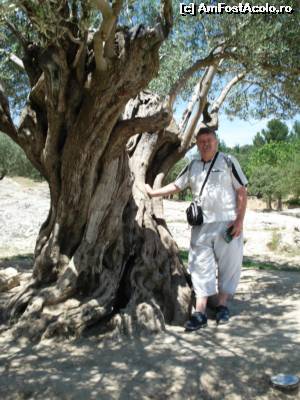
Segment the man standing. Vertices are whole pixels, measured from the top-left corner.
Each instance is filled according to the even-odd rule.
[[[242,235],[244,215],[246,210],[247,196],[246,186],[247,180],[240,167],[239,163],[234,157],[218,151],[218,142],[215,131],[206,127],[200,129],[195,138],[200,155],[200,160],[193,160],[179,175],[175,181],[159,189],[155,190],[146,184],[147,193],[152,197],[157,196],[165,196],[191,187],[193,198],[197,199],[211,163],[215,157],[215,161],[201,195],[201,205],[203,212],[204,221],[202,225],[192,227],[191,240],[189,254],[189,269],[196,297],[196,306],[195,311],[185,325],[186,331],[194,331],[207,325],[206,307],[208,297],[218,293],[218,304],[216,310],[216,324],[226,323],[229,319],[229,311],[227,304],[228,298],[235,293],[239,280],[243,254],[243,239]]]

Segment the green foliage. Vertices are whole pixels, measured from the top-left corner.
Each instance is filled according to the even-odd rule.
[[[158,77],[150,83],[150,88],[159,93],[166,95],[184,70],[198,60],[206,57],[222,43],[226,43],[228,54],[233,54],[224,59],[209,95],[211,102],[217,97],[225,83],[239,72],[247,70],[247,80],[237,85],[227,99],[226,111],[231,115],[238,115],[245,118],[250,114],[261,117],[272,114],[288,117],[296,112],[295,106],[300,104],[298,51],[300,34],[299,13],[276,15],[199,14],[195,17],[189,16],[184,17],[179,14],[179,2],[172,0],[174,17],[174,25],[168,39],[160,49],[160,68]],[[67,32],[66,26],[71,22],[78,38],[82,39],[86,30],[97,29],[103,18],[95,6],[95,1],[70,0],[65,2],[32,0],[26,1],[26,7],[31,6],[31,12],[25,14],[23,0],[1,0],[0,13],[3,17],[0,21],[0,42],[1,51],[0,72],[6,88],[14,99],[18,111],[28,92],[28,81],[21,71],[16,68],[9,59],[9,55],[13,53],[22,58],[22,48],[7,26],[4,17],[13,23],[17,31],[21,33],[25,40],[45,48],[58,42]],[[153,26],[156,22],[161,4],[161,0],[124,0],[119,23],[130,28],[140,24]],[[183,89],[180,94],[184,99],[191,91],[195,82],[204,72],[203,68],[186,81]],[[287,0],[285,4],[297,9],[298,5],[296,0]],[[261,4],[260,0],[253,0],[252,5]]]
[[[226,148],[222,142],[220,149],[235,156],[239,161],[243,170],[248,178],[249,182],[248,190],[249,194],[265,199],[267,203],[267,207],[271,208],[272,201],[277,200],[279,209],[282,199],[287,203],[291,197],[297,206],[300,196],[300,122],[296,121],[290,133],[286,124],[274,118],[268,123],[266,128],[256,135],[253,145],[239,146],[232,148]]]
[[[249,189],[248,190],[250,195],[254,195],[260,198],[264,198],[268,203],[268,208],[272,207],[271,206],[272,197],[276,189],[277,179],[276,174],[277,170],[267,164],[263,164],[251,170],[250,179]]]
[[[261,133],[259,132],[257,132],[253,140],[253,144],[255,147],[259,147],[264,145],[265,144],[265,140]]]
[[[267,143],[276,142],[280,142],[287,141],[289,138],[289,130],[287,125],[281,121],[277,119],[271,119],[267,124],[267,129],[262,129],[262,131],[257,133],[253,141],[254,146],[258,147],[263,145]]]
[[[6,171],[7,175],[12,176],[19,176],[28,177],[32,179],[38,180],[42,179],[39,173],[32,165],[21,148],[5,135],[0,132],[0,172]]]
[[[299,208],[300,206],[300,199],[299,197],[297,198],[293,198],[289,199],[285,202],[288,207],[291,208],[295,207]]]
[[[253,152],[249,160],[248,169],[250,173],[253,169],[265,164],[274,167],[278,167],[282,166],[288,162],[292,160],[293,155],[294,151],[294,147],[291,143],[283,142],[272,142],[264,145]]]
[[[187,159],[183,158],[184,159],[179,160],[171,169],[166,177],[165,182],[165,184],[168,184],[174,181],[179,174],[186,166],[189,163]]]
[[[291,132],[290,133],[290,140],[297,141],[297,140],[300,141],[300,121],[295,121]]]
[[[229,153],[236,157],[240,164],[242,169],[247,176],[249,160],[252,153],[254,151],[253,146],[249,145],[240,146],[238,145],[225,151]]]
[[[188,165],[189,161],[187,159],[183,158],[176,163],[169,172],[165,179],[164,185],[173,182],[184,168]],[[192,195],[189,189],[187,189],[174,195],[173,199],[174,198],[181,200],[187,201],[192,200]]]
[[[209,93],[209,99],[211,103],[219,94],[225,83],[242,71],[247,71],[247,79],[236,86],[228,96],[226,110],[229,115],[248,117],[252,115],[261,117],[272,114],[287,117],[295,114],[300,103],[299,80],[299,56],[300,34],[299,13],[276,15],[232,15],[228,14],[216,15],[199,14],[195,17],[183,17],[179,15],[179,6],[178,1],[173,0],[174,25],[168,39],[160,49],[160,69],[157,79],[151,82],[150,87],[157,92],[166,95],[183,71],[198,60],[206,57],[222,43],[226,45],[227,54],[218,70],[218,74]],[[14,24],[16,30],[22,35],[24,40],[42,47],[40,51],[46,50],[47,46],[54,45],[66,34],[66,26],[71,22],[74,29],[74,35],[82,40],[87,29],[94,30],[98,28],[102,18],[92,2],[74,0],[65,2],[29,0],[25,3],[32,6],[32,12],[25,14],[21,0],[2,0],[0,7],[1,16],[0,23],[0,45],[1,51],[0,70],[1,78],[13,106],[14,118],[24,104],[29,88],[28,81],[24,73],[9,60],[12,53],[21,58],[24,56],[22,47],[8,27],[4,17]],[[149,25],[153,26],[157,20],[158,11],[161,4],[161,0],[125,0],[119,20],[120,24],[131,28],[139,24]],[[265,163],[260,160],[256,166],[251,165],[252,149],[241,150],[241,148],[232,152],[240,161],[243,168],[251,173]],[[204,73],[205,67],[186,80],[180,95],[184,98],[190,94],[196,79]],[[261,145],[275,139],[273,134],[267,134],[257,138]],[[296,0],[286,0],[285,4],[297,9],[298,5]],[[292,135],[295,140],[299,137],[299,124]],[[65,12],[61,13],[58,4],[67,6]],[[253,0],[252,5],[261,4],[260,0]],[[293,163],[291,167],[296,173],[297,167]],[[67,15],[66,19],[62,21],[63,15]],[[73,12],[74,7],[79,12]],[[269,128],[274,131],[274,125]]]
[[[262,197],[269,201],[269,206],[271,200],[276,199],[280,200],[282,198],[292,194],[298,197],[300,192],[299,163],[300,156],[299,147],[292,143],[286,142],[272,142],[255,149],[250,156],[247,166],[247,172],[250,179],[249,192],[250,194]]]
[[[268,117],[273,114],[285,118],[292,116],[298,111],[297,107],[300,103],[299,88],[299,72],[298,51],[300,43],[299,13],[276,15],[253,15],[249,14],[241,15],[228,14],[218,15],[213,14],[207,15],[203,14],[192,17],[182,17],[178,14],[179,9],[178,2],[173,1],[174,19],[174,26],[170,36],[161,49],[161,65],[158,77],[150,83],[151,88],[163,94],[168,93],[173,84],[186,67],[205,57],[222,42],[225,42],[229,53],[234,53],[234,58],[229,57],[224,60],[210,90],[210,100],[215,100],[223,86],[238,73],[246,68],[248,72],[246,80],[241,82],[232,89],[226,101],[226,111],[228,115],[237,116],[244,118],[251,116],[258,117]],[[203,73],[204,69],[187,80],[181,94],[185,98],[190,93],[196,81]],[[286,5],[297,9],[297,1],[287,1]],[[261,2],[254,0],[252,4],[261,4]]]
[[[285,190],[287,193],[295,197],[295,199],[299,199],[300,197],[300,138],[297,143],[299,145],[295,147],[295,152],[293,156],[292,160],[289,161],[286,167],[284,177],[283,176]]]

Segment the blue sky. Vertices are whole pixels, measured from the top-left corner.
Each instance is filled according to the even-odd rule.
[[[230,121],[226,115],[221,115],[219,119],[219,124],[218,135],[221,140],[224,140],[227,146],[232,147],[238,144],[239,145],[252,144],[252,141],[256,133],[266,127],[268,121],[273,118],[256,120],[250,119],[247,121],[242,120],[238,118],[231,120]],[[295,120],[300,120],[300,115],[297,115],[293,120],[284,121],[288,126],[291,129]]]
[[[246,121],[238,118],[230,119],[223,113],[220,113],[219,118],[219,124],[218,135],[221,141],[222,139],[228,147],[232,147],[238,145],[252,144],[253,139],[256,133],[260,131],[266,127],[269,120],[275,118],[274,116],[267,118],[258,120],[250,119]],[[181,118],[182,113],[186,107],[186,103],[182,101],[178,101],[176,105],[175,118],[178,123]],[[288,120],[284,121],[288,126],[290,130],[292,128],[293,124],[296,120],[300,121],[300,114],[297,114],[295,118]]]

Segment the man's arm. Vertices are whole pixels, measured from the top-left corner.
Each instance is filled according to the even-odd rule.
[[[152,189],[150,185],[148,184],[145,185],[146,190],[150,197],[168,196],[168,195],[176,193],[181,191],[182,190],[178,187],[177,187],[173,182],[169,184],[158,189]]]
[[[241,233],[243,229],[243,223],[246,210],[247,200],[247,188],[243,186],[237,189],[236,188],[237,198],[237,215],[236,219],[232,225],[233,227],[232,233],[233,237],[238,237]]]

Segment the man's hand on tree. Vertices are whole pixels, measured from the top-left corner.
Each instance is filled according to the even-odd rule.
[[[145,188],[147,193],[150,197],[152,197],[153,191],[152,187],[148,184],[145,184]]]

